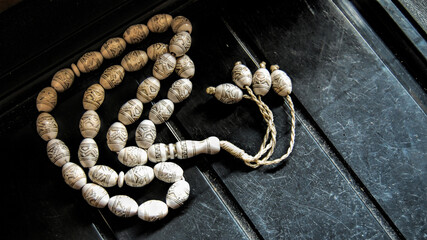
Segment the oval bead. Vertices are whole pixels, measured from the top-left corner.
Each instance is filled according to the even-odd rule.
[[[149,30],[147,26],[144,24],[137,24],[131,26],[126,29],[123,35],[123,37],[128,44],[134,44],[139,43],[145,39],[148,35],[149,34]]]
[[[154,77],[158,79],[158,80],[162,80],[166,78],[171,75],[175,68],[176,64],[176,60],[174,56],[173,56],[169,53],[165,53],[158,58],[154,64],[152,72]]]
[[[137,92],[137,98],[143,103],[147,103],[153,100],[157,95],[160,89],[160,81],[157,79],[153,77],[149,77],[143,81],[138,87]]]
[[[110,211],[114,214],[119,217],[131,217],[136,215],[138,211],[138,206],[137,202],[133,199],[125,195],[118,195],[111,197],[108,203],[108,207]]]
[[[183,78],[178,80],[174,82],[168,91],[167,97],[170,100],[174,103],[178,103],[183,101],[187,98],[188,98],[191,93],[192,89],[192,82],[188,79]]]
[[[65,163],[62,168],[62,175],[66,183],[72,188],[78,190],[82,188],[87,182],[86,174],[85,173],[81,167],[74,163],[71,162]]]
[[[177,16],[172,20],[171,27],[174,33],[185,31],[191,34],[192,30],[192,25],[189,19],[183,16]]]
[[[104,165],[95,165],[89,169],[89,177],[93,182],[98,184],[104,187],[111,187],[116,185],[118,180],[118,173],[108,166]]]
[[[36,99],[36,106],[39,112],[48,112],[52,111],[55,107],[57,103],[57,93],[53,87],[44,87],[39,93]]]
[[[123,148],[119,153],[118,156],[118,160],[124,165],[129,167],[133,167],[146,164],[147,160],[147,155],[146,151],[140,148],[133,146]]]
[[[253,90],[255,94],[260,96],[264,96],[267,94],[271,87],[271,77],[269,72],[265,67],[265,63],[260,63],[261,67],[254,73],[253,78],[252,84]]]
[[[99,84],[93,84],[84,92],[83,99],[83,108],[86,110],[97,110],[102,104],[104,100],[105,96],[105,92],[103,87]]]
[[[228,104],[233,104],[238,102],[242,100],[243,94],[242,90],[235,85],[233,84],[227,83],[226,83],[218,85],[215,89],[214,94],[215,98],[216,98],[223,103]]]
[[[92,51],[84,54],[77,62],[77,66],[81,73],[87,73],[95,70],[99,68],[101,65],[103,61],[103,57],[101,53],[97,51]]]
[[[242,89],[244,89],[246,85],[247,86],[251,86],[252,82],[252,74],[248,67],[244,65],[239,61],[235,63],[235,65],[232,70],[232,79],[235,84]]]
[[[167,30],[171,24],[172,20],[172,16],[168,14],[157,14],[149,19],[147,23],[147,25],[149,29],[151,32],[160,33],[167,31]]]
[[[190,192],[190,187],[189,183],[184,180],[180,180],[176,182],[168,189],[168,191],[166,197],[166,202],[167,206],[173,209],[176,209],[183,205],[186,200],[188,199]]]
[[[154,173],[155,175],[158,179],[167,183],[174,183],[183,178],[183,170],[180,166],[175,163],[171,162],[159,162],[161,163],[157,163],[154,167]]]
[[[87,183],[82,189],[82,193],[83,197],[89,205],[98,208],[104,208],[108,203],[110,198],[108,192],[102,187],[96,184],[92,183]]]
[[[126,71],[131,72],[137,71],[141,69],[145,66],[148,61],[148,57],[145,51],[141,50],[135,50],[130,52],[124,56],[121,62],[121,64]]]
[[[136,166],[128,171],[125,175],[125,182],[128,186],[135,187],[141,187],[146,185],[150,183],[154,178],[154,172],[152,168],[147,166]]]
[[[63,92],[71,87],[72,84],[75,76],[72,70],[68,68],[64,68],[55,73],[55,74],[52,79],[51,84],[52,87],[58,92]]]
[[[141,101],[137,99],[131,99],[121,106],[121,107],[118,114],[118,120],[124,124],[125,125],[129,125],[133,123],[139,119],[142,113],[143,109],[143,105]]]
[[[102,46],[100,51],[102,55],[105,59],[111,59],[116,57],[122,54],[126,47],[126,43],[124,39],[119,37],[114,37],[116,38],[111,38],[106,41]]]
[[[141,219],[145,221],[152,222],[162,219],[166,216],[168,212],[168,208],[166,204],[164,202],[157,200],[149,200],[140,205],[138,209],[138,217]]]
[[[126,128],[123,124],[119,122],[116,122],[112,124],[108,130],[107,135],[107,144],[110,150],[116,152],[118,152],[124,148],[126,144],[128,137],[127,129]]]
[[[194,63],[188,55],[184,55],[180,57],[179,57],[176,64],[175,71],[180,77],[189,79],[193,77],[195,73],[195,67]]]
[[[115,87],[121,83],[125,75],[125,71],[123,67],[120,65],[114,65],[109,67],[103,72],[103,73],[100,78],[100,83],[104,89],[111,89]]]
[[[155,43],[151,45],[147,48],[147,54],[150,59],[150,60],[155,61],[162,55],[165,53],[169,53],[167,52],[169,51],[168,44],[160,43]]]
[[[79,127],[81,135],[85,138],[94,138],[98,133],[100,129],[101,123],[99,116],[94,110],[87,110],[82,116],[79,123]]]
[[[52,163],[54,163],[56,166],[61,167],[65,164],[70,161],[70,153],[69,149],[64,142],[58,139],[53,139],[48,142],[47,147],[47,153],[48,157]]]
[[[182,56],[190,49],[192,41],[191,36],[188,32],[179,32],[174,35],[170,41],[169,46],[169,52],[176,57],[178,57]]]
[[[85,138],[80,144],[78,150],[78,158],[80,162],[81,165],[86,168],[93,167],[96,163],[99,157],[99,151],[96,141],[91,138]]]
[[[146,119],[141,122],[138,126],[135,135],[136,142],[139,148],[148,149],[154,142],[156,138],[156,128],[154,124],[151,120]]]
[[[152,162],[156,163],[161,162],[163,162],[169,159],[173,159],[174,159],[174,155],[172,158],[170,158],[169,152],[169,146],[163,143],[157,143],[151,146],[150,146],[147,152],[148,159]]]
[[[36,125],[37,131],[39,135],[43,140],[48,141],[57,137],[58,131],[58,127],[57,123],[55,119],[51,114],[47,113],[41,113],[37,118]]]
[[[292,91],[292,84],[291,80],[287,74],[283,71],[279,69],[278,65],[274,65],[270,67],[272,72],[271,74],[272,84],[273,89],[278,95],[283,97],[289,95]]]
[[[149,113],[149,119],[155,124],[160,124],[166,121],[170,118],[173,113],[174,109],[174,105],[173,102],[168,99],[163,99],[158,102],[154,105],[152,107]]]

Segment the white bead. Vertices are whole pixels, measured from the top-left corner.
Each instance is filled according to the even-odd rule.
[[[187,98],[188,98],[191,93],[192,89],[192,82],[189,80],[184,78],[178,80],[173,83],[168,92],[167,97],[174,103],[178,103],[183,101]]]
[[[118,176],[118,180],[117,184],[120,189],[123,185],[124,183],[124,172],[122,171],[121,170]]]
[[[182,179],[183,175],[183,170],[180,166],[175,163],[171,162],[159,162],[161,163],[157,163],[154,167],[154,173],[157,178],[162,181],[169,183],[173,183],[177,181]]]
[[[173,209],[176,209],[183,205],[184,202],[188,199],[190,192],[190,187],[189,183],[184,180],[180,180],[176,182],[168,189],[168,191],[166,197],[166,202],[167,206]]]
[[[148,149],[154,142],[156,138],[156,128],[154,124],[151,120],[143,120],[138,126],[135,135],[136,142],[139,147],[144,149]]]
[[[180,32],[175,34],[170,41],[169,46],[169,52],[175,56],[178,57],[182,56],[190,49],[192,41],[191,35],[187,32],[183,31],[185,32]]]
[[[118,152],[124,148],[126,144],[128,137],[127,129],[126,128],[123,124],[119,122],[116,122],[112,124],[108,130],[107,135],[107,144],[110,150],[116,152]]]
[[[151,146],[150,146],[147,152],[148,158],[150,161],[155,163],[159,162],[163,162],[169,159],[169,149],[167,145],[162,143],[158,143]]]
[[[108,192],[102,187],[96,184],[92,183],[87,183],[82,189],[82,193],[83,197],[87,202],[90,205],[97,208],[104,208],[108,203],[110,198]]]
[[[118,156],[118,160],[123,164],[126,166],[130,167],[134,167],[140,165],[144,165],[147,161],[147,155],[146,151],[142,149],[135,146],[124,147],[119,153]]]
[[[118,175],[116,171],[109,167],[104,165],[95,165],[89,169],[89,177],[93,182],[98,184],[104,187],[111,187],[116,185],[118,180]]]
[[[85,173],[81,167],[74,163],[70,162],[67,163],[62,166],[62,175],[65,181],[68,185],[74,189],[78,190],[82,188],[87,182],[86,174]]]
[[[272,67],[273,71],[271,75],[272,81],[272,86],[274,91],[280,96],[285,96],[289,95],[292,91],[292,84],[291,80],[287,74],[283,71],[277,68],[279,67],[276,65],[278,67],[273,66]]]
[[[154,178],[154,172],[152,168],[147,166],[136,166],[128,171],[125,175],[125,182],[128,186],[135,187],[141,187],[146,185],[150,183]]]
[[[173,56],[169,53],[165,53],[162,55],[155,61],[152,72],[153,76],[159,80],[162,80],[166,78],[171,75],[175,68],[176,64],[176,60],[174,56]]]
[[[240,62],[236,62],[235,66],[233,67],[232,74],[232,79],[234,83],[238,86],[243,89],[246,87],[244,86],[250,86],[252,83],[252,76],[251,72],[248,67],[247,67]]]
[[[163,99],[158,102],[154,105],[152,107],[149,113],[149,119],[155,124],[159,124],[163,123],[169,119],[173,113],[174,109],[174,105],[173,102],[168,99]]]
[[[43,140],[48,141],[57,137],[58,131],[58,125],[55,119],[51,114],[43,112],[37,117],[36,125],[38,134]]]
[[[95,165],[97,161],[99,156],[99,152],[97,144],[92,138],[86,138],[80,143],[78,151],[78,157],[80,162],[83,167],[87,168],[91,167]]]
[[[263,67],[266,64],[261,63],[261,68],[260,68],[254,73],[253,78],[252,85],[253,83],[253,90],[256,96],[257,95],[264,96],[267,94],[271,87],[271,77],[269,71]]]
[[[94,110],[87,110],[82,116],[79,123],[79,127],[81,135],[85,138],[95,138],[95,137],[98,133],[100,129],[101,123],[99,116]]]
[[[195,72],[195,67],[194,63],[188,55],[184,55],[176,59],[177,60],[175,70],[175,71],[180,77],[185,78],[191,78],[194,76]]]
[[[118,114],[118,120],[125,125],[129,125],[133,123],[139,119],[142,113],[143,109],[143,104],[140,100],[136,99],[131,99],[121,106],[121,107]]]
[[[133,199],[125,195],[118,195],[111,197],[108,203],[108,207],[110,211],[114,214],[119,217],[131,217],[137,214],[138,210],[138,206],[137,202]]]
[[[138,217],[141,219],[145,221],[152,222],[162,219],[166,216],[168,212],[168,208],[166,204],[164,202],[157,200],[149,200],[140,205],[138,209]]]
[[[242,90],[237,87],[236,85],[228,83],[218,85],[215,89],[215,93],[214,96],[220,101],[223,103],[228,104],[233,104],[238,102],[242,100],[243,94]]]
[[[153,77],[149,77],[143,81],[138,87],[137,92],[137,98],[143,103],[147,103],[153,100],[157,95],[160,89],[160,81],[157,79]]]
[[[48,142],[47,147],[47,153],[48,157],[56,166],[61,167],[65,164],[70,161],[70,153],[69,149],[64,142],[58,139],[53,139]]]
[[[210,137],[206,139],[201,141],[194,141],[190,140],[180,141],[175,144],[175,153],[178,159],[187,159],[195,156],[201,154],[208,154],[212,155],[217,154],[220,150],[220,142],[218,138],[216,137]]]

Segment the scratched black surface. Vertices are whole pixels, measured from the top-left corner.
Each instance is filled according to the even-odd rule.
[[[214,156],[200,156],[180,163],[192,188],[190,198],[182,208],[171,211],[167,218],[157,223],[144,223],[137,218],[121,219],[114,216],[107,209],[97,210],[87,205],[79,191],[72,190],[64,183],[59,169],[48,161],[45,151],[45,143],[37,135],[35,129],[35,97],[40,88],[32,87],[21,91],[25,96],[13,97],[19,104],[4,104],[9,110],[1,116],[1,137],[9,140],[3,147],[6,178],[5,190],[7,226],[6,237],[18,239],[242,239],[250,238],[279,239],[384,239],[397,236],[413,239],[425,237],[425,202],[426,116],[361,36],[353,28],[332,1],[269,1],[262,5],[252,5],[247,2],[222,2],[205,0],[191,2],[169,1],[162,3],[153,1],[138,14],[134,8],[131,16],[119,23],[108,22],[108,13],[116,20],[122,11],[109,5],[97,10],[69,13],[67,22],[93,11],[107,16],[92,21],[91,34],[75,33],[70,39],[80,39],[86,49],[70,44],[69,60],[63,59],[62,52],[54,47],[36,57],[48,66],[26,66],[3,79],[14,80],[11,89],[28,80],[26,76],[35,75],[31,86],[46,86],[56,69],[51,63],[60,58],[61,67],[71,63],[87,49],[97,49],[107,37],[120,35],[128,24],[146,21],[153,13],[166,11],[175,16],[181,14],[190,18],[194,24],[193,44],[189,54],[196,64],[196,74],[192,81],[194,89],[190,98],[177,106],[170,122],[173,130],[183,139],[202,139],[212,135],[235,143],[252,154],[256,152],[265,130],[264,123],[254,103],[246,101],[230,106],[222,105],[204,92],[205,87],[231,81],[230,71],[235,61],[242,60],[254,71],[255,65],[231,34],[235,32],[257,59],[280,64],[293,79],[297,118],[296,146],[290,158],[278,166],[253,170],[224,152]],[[77,79],[71,90],[59,95],[59,104],[53,113],[60,127],[59,138],[67,143],[74,159],[81,139],[77,124],[82,113],[81,100],[84,89],[98,80],[101,69]],[[102,119],[102,130],[96,138],[101,152],[99,163],[109,165],[118,170],[125,170],[106,147],[105,136],[108,126],[114,122],[119,108],[127,100],[134,97],[139,82],[151,74],[151,62],[142,71],[126,75],[124,82],[117,88],[107,92],[106,100],[98,112]],[[278,131],[278,145],[274,156],[278,157],[286,151],[290,135],[289,109],[280,98],[271,93],[264,98],[274,113]],[[108,189],[111,194],[129,194],[140,203],[149,199],[163,199],[168,186],[157,181],[142,189]],[[158,128],[158,142],[175,142],[177,138],[163,125]],[[151,35],[143,44],[126,49],[145,48],[155,41],[167,41],[173,34],[169,32],[162,36]],[[37,27],[27,23],[29,34],[57,29],[54,23]],[[177,77],[162,81],[162,89],[157,100],[166,96],[167,89]],[[136,123],[128,127],[130,138],[127,145],[133,145]],[[45,2],[34,10],[51,9],[53,5]],[[365,186],[372,199],[360,194],[360,186]],[[338,161],[321,142],[327,142],[338,157]],[[102,69],[121,61],[117,59],[104,62]],[[122,1],[126,11],[137,1]],[[145,104],[143,117],[146,118],[150,104]],[[5,50],[5,57],[13,54],[12,47]],[[17,41],[13,46],[17,48],[24,43]]]

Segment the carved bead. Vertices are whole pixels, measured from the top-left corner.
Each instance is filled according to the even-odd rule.
[[[169,52],[175,56],[178,57],[182,56],[190,49],[192,40],[191,35],[187,32],[180,32],[176,34],[175,34],[170,41],[169,46]]]
[[[52,139],[55,139],[58,133],[58,126],[56,121],[54,117],[48,113],[41,113],[38,117],[36,123],[37,131],[39,135],[43,140],[48,141]]]
[[[114,214],[119,217],[131,217],[137,214],[138,210],[138,206],[137,202],[133,199],[125,195],[118,195],[111,197],[108,203],[108,207],[110,211]]]
[[[169,53],[165,53],[158,58],[154,64],[152,74],[153,72],[153,76],[159,80],[162,80],[166,78],[171,75],[175,68],[176,64],[176,60],[174,56],[173,56]]]
[[[81,135],[85,138],[94,138],[98,133],[100,128],[101,122],[98,114],[93,110],[87,110],[82,116],[79,123],[79,127]]]
[[[270,67],[272,72],[271,74],[272,84],[273,90],[280,96],[284,96],[282,97],[289,95],[292,91],[292,84],[291,80],[287,74],[283,71],[279,69],[278,65],[274,65]]]
[[[244,86],[251,86],[252,82],[252,74],[248,67],[247,67],[244,65],[239,61],[237,62],[236,62],[234,68],[233,66],[232,75],[232,79],[235,84],[239,87],[243,89],[246,87]]]
[[[135,135],[136,142],[139,148],[148,149],[154,142],[156,138],[156,128],[154,124],[151,120],[143,120],[138,126]]]
[[[129,125],[133,123],[139,119],[142,113],[143,109],[143,105],[141,101],[137,99],[131,99],[121,106],[121,107],[118,114],[118,120],[124,124],[125,125]]]
[[[138,87],[137,92],[137,98],[143,103],[147,103],[153,100],[157,95],[160,89],[160,81],[157,79],[153,77],[149,77],[143,81]]]
[[[176,16],[173,20],[171,24],[171,27],[174,33],[185,31],[191,34],[192,30],[192,25],[190,21],[190,20],[183,16]]]
[[[180,166],[175,163],[171,162],[159,162],[161,163],[157,163],[154,167],[154,173],[155,175],[158,179],[167,183],[174,183],[183,178],[183,170]]]
[[[256,95],[264,96],[267,94],[271,87],[271,77],[269,71],[265,68],[265,64],[266,63],[262,62],[259,69],[254,73],[253,78],[253,90]]]
[[[186,140],[177,142],[175,145],[176,154],[175,152],[174,156],[175,154],[178,159],[187,159],[195,156],[201,154],[208,154],[212,155],[217,154],[220,150],[220,142],[218,138],[216,137],[210,137],[206,139],[201,141]]]
[[[160,43],[155,43],[151,45],[147,48],[147,54],[150,59],[150,60],[155,61],[162,55],[165,53],[167,53],[169,51],[168,44]]]
[[[86,110],[97,110],[102,104],[104,100],[105,96],[105,92],[103,87],[99,84],[93,84],[84,92],[83,99],[83,108]]]
[[[52,79],[51,84],[52,87],[58,92],[63,92],[68,89],[69,89],[72,84],[74,80],[74,74],[72,70],[68,68],[64,68],[55,73],[55,74]]]
[[[48,112],[52,111],[55,107],[57,103],[57,93],[54,88],[50,87],[46,87],[42,89],[38,95],[36,101],[36,105],[39,112]]]
[[[107,135],[107,144],[110,150],[116,152],[118,152],[124,148],[126,144],[128,137],[127,129],[126,128],[123,124],[119,122],[116,122],[112,124],[108,130]]]
[[[101,65],[103,61],[103,57],[101,53],[97,51],[86,52],[79,60],[78,59],[77,66],[80,71],[80,72],[87,73],[95,70],[99,68]]]
[[[138,217],[141,219],[145,221],[152,222],[162,219],[166,216],[168,212],[168,208],[166,204],[164,202],[157,200],[149,200],[140,205],[138,209]]]
[[[82,188],[87,182],[86,174],[85,173],[81,167],[74,163],[70,162],[67,163],[62,166],[62,175],[65,181],[68,185],[74,189],[78,190]]]
[[[171,24],[172,20],[172,16],[168,14],[157,14],[149,19],[147,23],[147,25],[149,29],[151,32],[160,33],[167,31],[167,30]]]
[[[140,165],[144,165],[147,161],[147,155],[146,151],[140,148],[133,146],[128,146],[130,147],[126,147],[121,150],[120,151],[118,155],[118,160],[123,164],[126,166],[130,167],[134,167]]]
[[[194,63],[188,55],[183,55],[183,56],[178,58],[177,61],[175,69],[175,71],[180,77],[189,79],[193,77],[195,73],[195,67]]]
[[[87,183],[82,189],[82,193],[83,197],[87,202],[89,205],[98,208],[104,208],[108,203],[110,198],[108,192],[102,187],[96,184],[92,183]]]
[[[152,168],[147,166],[136,166],[128,171],[125,175],[125,182],[128,186],[135,187],[141,187],[146,185],[150,183],[154,178],[154,172]]]
[[[167,97],[174,103],[178,103],[183,101],[187,98],[188,98],[191,93],[192,89],[192,82],[189,80],[184,78],[178,80],[174,82],[168,91]]]
[[[166,197],[166,202],[167,206],[173,209],[176,209],[183,205],[186,200],[188,199],[190,192],[190,187],[189,183],[184,180],[180,180],[176,182],[168,189],[168,191]]]
[[[99,155],[99,152],[98,147],[95,141],[91,138],[86,138],[80,143],[78,151],[78,157],[81,165],[86,168],[93,167],[96,163],[98,159]]]
[[[137,25],[133,25],[126,29],[126,30],[123,35],[123,37],[128,44],[134,44],[139,43],[145,39],[148,35],[149,34],[149,30],[147,26],[143,24],[135,24]]]
[[[126,43],[124,39],[119,37],[115,37],[117,38],[112,38],[107,40],[102,46],[100,51],[101,51],[102,56],[106,59],[111,59],[116,57],[123,53],[126,47]]]
[[[173,144],[165,145],[167,144],[162,143],[158,143],[151,146],[150,146],[147,152],[148,158],[150,161],[155,163],[159,162],[163,162],[169,159],[174,159],[174,155],[173,154],[175,151],[176,150],[170,151],[169,146],[173,147]],[[172,152],[172,156],[169,155],[170,152]]]
[[[115,171],[111,168],[105,165],[95,165],[89,169],[89,177],[93,182],[98,184],[104,187],[111,187],[116,185],[118,180],[118,175],[116,171]]]
[[[141,50],[135,50],[130,52],[124,56],[121,62],[121,64],[126,71],[131,72],[137,71],[141,69],[145,66],[148,61],[148,57],[145,51]]]
[[[242,99],[243,95],[243,94],[242,90],[233,84],[228,83],[224,83],[217,86],[216,88],[210,87],[207,89],[207,93],[210,94],[214,94],[215,98],[216,98],[223,103],[228,104],[233,104],[238,102]]]
[[[121,83],[125,75],[125,71],[123,67],[120,65],[114,65],[109,67],[103,72],[103,73],[100,78],[100,83],[104,89],[111,89],[115,87]]]
[[[58,139],[53,139],[48,142],[47,147],[47,153],[48,157],[52,163],[54,163],[56,166],[61,167],[65,164],[70,161],[70,153],[69,149],[64,142]]]
[[[168,99],[163,99],[158,102],[154,105],[152,107],[149,113],[149,118],[152,122],[156,124],[160,124],[166,121],[170,118],[173,113],[174,109],[174,105],[173,102]]]

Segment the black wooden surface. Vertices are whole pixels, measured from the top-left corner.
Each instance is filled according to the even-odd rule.
[[[243,1],[129,1],[120,2],[90,1],[47,1],[23,2],[0,14],[1,80],[1,137],[7,141],[2,146],[4,169],[6,238],[21,239],[399,239],[424,239],[427,235],[426,221],[427,119],[423,83],[426,79],[422,54],[404,56],[415,62],[410,69],[395,46],[408,37],[405,30],[398,33],[402,36],[391,41],[381,40],[391,28],[382,29],[381,25],[393,20],[386,9],[378,22],[366,3],[355,1],[266,1],[262,4]],[[184,206],[157,223],[146,223],[136,217],[128,219],[117,218],[106,209],[97,210],[86,204],[80,193],[64,184],[60,170],[47,159],[44,141],[40,139],[35,130],[36,117],[35,98],[40,89],[50,84],[51,77],[57,70],[74,62],[86,51],[99,49],[106,39],[120,35],[130,25],[147,21],[153,14],[165,12],[188,17],[193,23],[193,44],[188,54],[197,65],[190,98],[176,106],[174,114],[168,124],[159,125],[157,142],[171,143],[183,139],[203,139],[213,135],[232,142],[254,155],[265,133],[265,125],[254,103],[245,100],[235,105],[223,105],[204,92],[207,87],[231,81],[231,70],[235,61],[243,61],[253,71],[257,70],[255,62],[265,61],[269,64],[278,64],[293,78],[293,95],[297,116],[295,149],[289,159],[278,165],[253,170],[223,151],[216,156],[200,156],[179,162],[191,187],[190,198]],[[120,62],[120,58],[103,62],[101,69],[78,78],[71,89],[59,96],[59,103],[52,113],[56,118],[60,129],[58,137],[70,147],[74,163],[81,138],[78,128],[78,122],[83,111],[81,101],[84,90],[97,80],[105,67]],[[107,147],[105,137],[108,126],[114,122],[120,106],[135,95],[138,84],[150,75],[153,63],[151,61],[142,71],[127,74],[119,87],[106,92],[105,102],[98,111],[102,121],[101,131],[96,138],[100,151],[99,164],[106,164],[118,170],[126,170]],[[278,134],[278,145],[273,157],[279,157],[287,150],[290,133],[289,107],[272,91],[264,99],[274,113]],[[169,186],[156,181],[141,189],[108,189],[110,195],[128,194],[140,203],[150,199],[163,199]],[[168,42],[173,33],[169,31],[165,34],[151,34],[144,42],[125,50],[144,49],[154,42]],[[162,89],[155,101],[166,97],[167,90],[177,76],[161,81]],[[136,123],[128,127],[130,138],[127,145],[133,145]],[[401,44],[415,52],[419,48],[409,40]],[[146,118],[151,104],[145,104],[142,118]],[[372,9],[384,6],[375,2]]]

